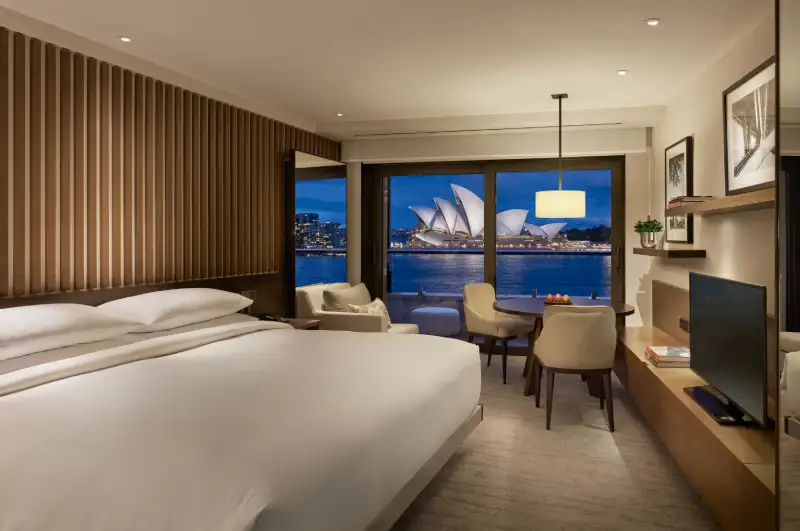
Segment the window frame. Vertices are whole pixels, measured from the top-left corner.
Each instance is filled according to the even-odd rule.
[[[484,174],[484,281],[496,287],[497,261],[496,244],[497,174],[508,172],[541,172],[558,170],[558,158],[487,160],[481,161],[366,164],[362,166],[362,278],[374,296],[385,297],[388,253],[388,244],[390,240],[389,213],[389,177],[394,176],[417,176],[475,174]],[[611,170],[611,215],[612,277],[611,299],[616,302],[625,302],[625,235],[626,231],[625,202],[625,155],[612,156],[574,157],[563,158],[563,170]]]

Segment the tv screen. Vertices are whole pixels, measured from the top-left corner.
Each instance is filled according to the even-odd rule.
[[[692,369],[718,391],[724,395],[762,426],[767,423],[767,333],[766,288],[696,273],[690,273],[690,365]]]

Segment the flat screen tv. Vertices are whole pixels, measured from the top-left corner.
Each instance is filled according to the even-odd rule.
[[[710,385],[685,390],[722,424],[746,424],[754,422],[762,426],[767,425],[767,332],[766,287],[753,285],[696,273],[690,273],[690,367]]]

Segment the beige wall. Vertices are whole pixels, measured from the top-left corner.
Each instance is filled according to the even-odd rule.
[[[775,53],[774,19],[766,13],[766,19],[684,91],[667,107],[665,120],[654,132],[654,141],[651,208],[663,218],[664,198],[664,149],[685,136],[694,136],[694,193],[700,195],[725,196],[722,92]],[[768,306],[773,312],[775,307],[775,232],[774,210],[762,210],[709,217],[695,217],[694,247],[707,250],[707,259],[671,260],[638,258],[651,261],[649,275],[643,277],[641,291],[648,293],[650,279],[659,279],[681,287],[688,287],[690,270],[767,286],[768,290]],[[688,247],[675,244],[670,245],[676,247]]]
[[[626,193],[625,274],[625,285],[626,303],[632,305],[636,308],[636,313],[626,319],[627,326],[640,326],[649,319],[650,307],[649,289],[642,289],[648,283],[644,281],[647,277],[650,264],[647,258],[633,254],[633,249],[639,246],[639,236],[634,232],[633,227],[636,220],[645,219],[649,213],[648,208],[648,196],[649,154],[645,153],[630,153],[626,155],[625,173],[626,177]]]

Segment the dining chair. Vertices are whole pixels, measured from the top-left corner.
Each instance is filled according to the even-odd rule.
[[[543,329],[535,344],[533,365],[535,386],[535,406],[540,407],[542,373],[546,375],[547,395],[546,429],[550,431],[551,423],[555,373],[590,375],[599,375],[602,379],[605,393],[601,400],[601,408],[606,407],[609,430],[614,433],[613,397],[611,387],[611,376],[617,341],[616,314],[613,308],[602,306],[583,307],[579,306],[552,306],[545,309],[543,316]]]
[[[503,382],[505,385],[507,378],[507,367],[508,341],[523,335],[530,335],[535,325],[526,319],[498,312],[494,308],[496,297],[494,287],[487,283],[466,284],[463,291],[464,312],[469,343],[477,336],[483,337],[487,356],[487,366],[490,366],[492,353],[496,342],[500,341],[503,345],[502,363],[503,375]]]

